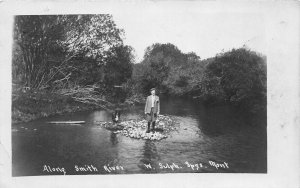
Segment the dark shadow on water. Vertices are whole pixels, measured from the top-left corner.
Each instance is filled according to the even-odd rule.
[[[110,134],[110,140],[112,144],[113,145],[117,145],[118,143],[118,139],[116,134],[112,132]]]
[[[199,115],[199,122],[200,120],[199,127],[204,134],[211,136],[215,136],[227,134],[231,134],[235,132],[239,132],[243,130],[251,129],[254,131],[259,130],[260,133],[262,130],[266,130],[266,118],[267,120],[266,114],[254,115],[241,112],[237,111],[234,107],[226,106],[218,106],[216,107],[206,107]]]
[[[158,172],[154,169],[157,163],[160,159],[160,157],[157,151],[156,145],[155,141],[147,140],[146,139],[143,149],[142,158],[139,163],[138,166],[144,174],[145,173],[149,173]],[[152,167],[150,168],[149,169],[149,164]],[[148,164],[148,168],[146,167]]]

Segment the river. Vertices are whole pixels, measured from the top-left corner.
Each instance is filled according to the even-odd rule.
[[[134,139],[117,134],[97,125],[96,121],[111,121],[111,114],[104,110],[100,110],[89,112],[81,112],[41,119],[27,123],[12,125],[12,172],[14,176],[55,175],[64,174],[68,175],[81,174],[111,174],[156,173],[267,173],[267,144],[266,121],[265,116],[255,117],[245,115],[228,106],[222,106],[208,107],[199,102],[194,101],[190,99],[161,97],[161,114],[175,116],[180,125],[177,131],[172,132],[169,137],[160,141],[154,141]],[[143,114],[144,105],[137,105],[122,112],[121,119],[135,119]],[[86,124],[78,125],[48,124],[47,121],[67,121],[70,120],[86,121]]]

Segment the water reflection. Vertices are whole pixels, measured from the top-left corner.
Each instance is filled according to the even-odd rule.
[[[155,172],[155,169],[153,169],[158,163],[159,160],[160,162],[160,157],[157,151],[156,143],[155,142],[150,140],[146,140],[142,149],[142,158],[138,166],[143,170]],[[145,166],[150,164],[152,167],[151,169],[150,169]]]
[[[118,139],[116,134],[111,131],[110,136],[110,141],[112,144],[113,145],[117,145],[118,143]]]
[[[100,111],[95,111],[89,115],[88,120],[93,123],[94,122],[107,121],[111,121],[111,113],[107,111],[103,110],[98,110]]]
[[[167,114],[171,114],[177,116],[185,117],[189,117],[193,116],[202,115],[205,111],[205,106],[201,103],[194,101],[190,99],[180,98],[166,97],[162,97],[161,100],[161,112]]]

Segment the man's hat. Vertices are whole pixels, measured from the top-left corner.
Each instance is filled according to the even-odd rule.
[[[151,88],[150,91],[155,90],[157,90],[155,88]]]

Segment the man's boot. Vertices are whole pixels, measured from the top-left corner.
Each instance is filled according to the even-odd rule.
[[[152,122],[152,131],[156,130],[155,129],[155,122]]]
[[[146,133],[150,133],[150,122],[148,122],[148,126],[146,132]]]

